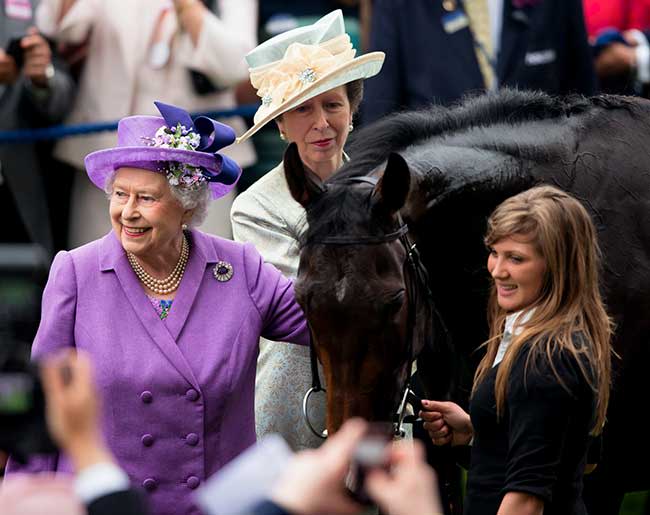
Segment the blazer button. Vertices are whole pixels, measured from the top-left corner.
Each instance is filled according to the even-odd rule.
[[[199,396],[199,392],[198,392],[194,389],[188,389],[185,395],[187,400],[192,402],[198,400]]]
[[[199,478],[195,476],[189,476],[186,482],[187,486],[191,489],[195,489],[199,486],[200,482]]]
[[[153,445],[154,441],[154,437],[150,434],[144,434],[141,439],[141,441],[144,446],[149,447]]]
[[[149,391],[145,391],[143,392],[142,392],[140,397],[142,401],[142,402],[148,404],[152,402],[153,398],[153,396],[151,392]]]
[[[189,433],[185,438],[186,444],[190,445],[191,446],[195,446],[199,443],[199,438],[197,434],[193,433]]]
[[[151,478],[148,478],[143,481],[142,485],[145,490],[150,492],[154,491],[157,487],[157,483],[155,479]]]

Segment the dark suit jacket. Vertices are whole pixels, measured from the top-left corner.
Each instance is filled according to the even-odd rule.
[[[385,51],[386,59],[382,71],[375,77],[366,81],[365,96],[363,104],[363,123],[371,122],[395,110],[418,107],[432,103],[448,104],[461,98],[465,93],[484,89],[483,79],[476,59],[473,38],[468,26],[448,35],[441,20],[446,13],[440,0],[374,0],[370,50]],[[587,40],[580,0],[532,0],[522,9],[515,8],[512,0],[503,0],[503,19],[497,67],[497,75],[500,86],[515,86],[521,89],[539,89],[552,94],[576,92],[589,95],[595,93],[595,80],[591,52]]]
[[[87,507],[88,515],[147,515],[149,512],[144,502],[142,495],[136,490],[127,490],[125,491],[120,491],[105,495],[90,503]]]
[[[54,251],[45,189],[42,174],[48,172],[40,170],[35,147],[33,143],[7,144],[0,143],[0,171],[12,194],[20,216],[31,240],[43,247],[49,255]],[[47,94],[40,96],[34,94],[25,77],[21,75],[15,83],[8,85],[0,84],[0,131],[33,128],[59,122],[69,109],[74,99],[75,85],[63,62],[53,55],[55,74]],[[4,48],[10,39],[25,36],[28,28],[36,23],[31,19],[17,19],[8,17],[5,13],[4,1],[0,5],[0,45]],[[38,0],[31,0],[32,11],[36,9]]]

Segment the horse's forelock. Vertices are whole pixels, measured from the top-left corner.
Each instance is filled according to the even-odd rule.
[[[327,187],[325,192],[307,207],[307,215],[308,229],[301,235],[300,246],[308,245],[331,235],[350,235],[354,233],[355,228],[372,223],[368,201],[373,187],[369,185],[332,184]]]

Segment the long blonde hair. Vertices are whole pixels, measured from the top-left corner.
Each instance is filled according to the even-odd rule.
[[[509,375],[522,346],[527,343],[532,347],[526,363],[527,370],[532,357],[544,352],[560,385],[566,386],[554,367],[552,356],[555,350],[564,350],[572,354],[596,397],[595,423],[591,433],[596,434],[601,431],[605,420],[610,391],[612,323],[605,309],[599,290],[600,255],[595,228],[589,215],[581,203],[563,191],[551,186],[538,186],[512,197],[500,204],[489,218],[485,242],[489,247],[505,237],[520,235],[530,239],[547,263],[540,297],[530,318],[525,324],[521,333],[514,336],[497,372],[495,387],[498,416],[503,413]],[[487,350],[476,371],[474,382],[474,392],[491,369],[503,334],[505,319],[508,313],[498,305],[496,289],[493,285],[488,304],[489,340],[485,343]],[[573,337],[579,334],[583,336],[578,345]]]

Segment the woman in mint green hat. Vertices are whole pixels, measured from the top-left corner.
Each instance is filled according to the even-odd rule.
[[[322,182],[331,176],[347,158],[343,150],[363,95],[363,79],[377,75],[385,59],[383,52],[374,52],[357,57],[344,28],[342,12],[338,10],[327,15],[312,25],[291,30],[266,41],[247,55],[251,81],[262,103],[255,116],[253,127],[236,141],[244,141],[273,119],[285,141],[295,145],[306,170]],[[304,210],[290,194],[281,162],[235,200],[231,213],[234,238],[239,241],[252,242],[266,261],[272,263],[288,277],[296,278],[299,260],[298,238],[304,218]],[[267,433],[280,433],[294,449],[317,447],[321,441],[309,430],[302,417],[302,397],[312,384],[308,349],[286,349],[286,345],[262,339],[258,364],[256,390],[256,427],[258,438]],[[310,420],[315,427],[325,428],[325,399],[313,395],[310,404]]]

